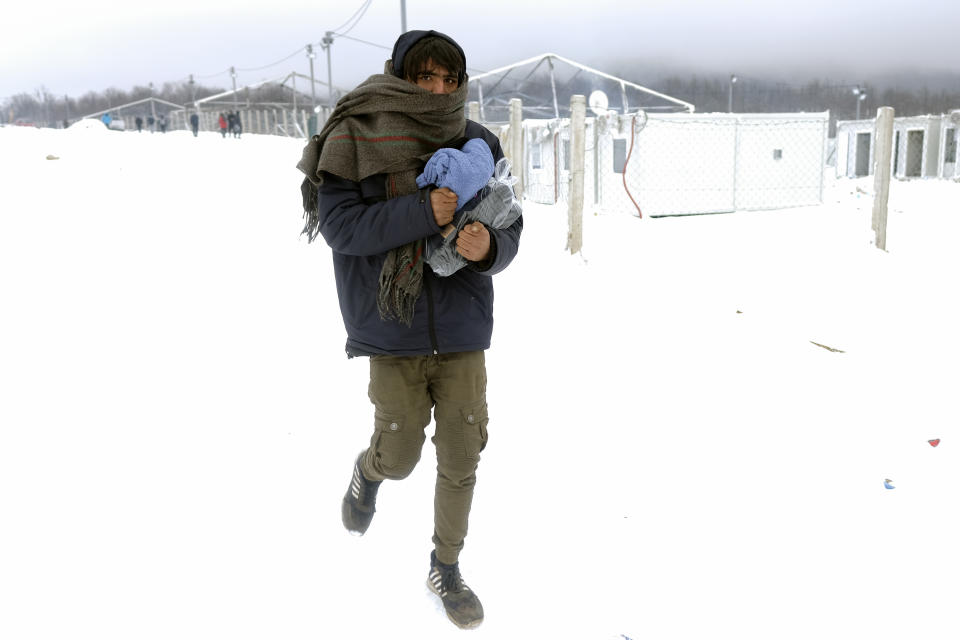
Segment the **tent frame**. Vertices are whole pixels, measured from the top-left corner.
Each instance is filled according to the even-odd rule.
[[[524,79],[528,79],[545,61],[548,65],[552,93],[554,116],[560,118],[560,112],[554,70],[554,60],[561,61],[577,69],[579,73],[584,71],[618,83],[621,89],[622,113],[629,113],[630,109],[626,91],[627,87],[661,99],[676,105],[689,113],[694,113],[696,108],[693,104],[598,70],[553,53],[545,53],[471,77],[471,82],[477,84],[481,119],[485,119],[484,108],[483,85],[480,81],[486,78],[500,77],[492,87],[488,88],[488,93],[496,89],[511,72],[518,68],[529,64],[537,63]]]

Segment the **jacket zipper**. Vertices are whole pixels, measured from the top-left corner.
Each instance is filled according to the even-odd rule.
[[[439,352],[434,322],[434,306],[431,285],[425,269],[424,276],[424,284],[427,296],[428,328],[432,351],[436,356]]]

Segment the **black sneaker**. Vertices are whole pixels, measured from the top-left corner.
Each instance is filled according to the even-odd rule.
[[[360,454],[355,462],[352,480],[342,502],[342,518],[345,528],[352,533],[358,535],[363,535],[369,526],[375,512],[376,497],[381,481],[373,482],[366,479],[360,467],[360,461],[365,452]]]
[[[428,587],[440,597],[448,617],[457,626],[464,629],[471,629],[479,626],[483,620],[483,608],[478,598],[463,581],[459,569],[458,563],[451,565],[444,564],[437,560],[435,552],[431,552],[431,568],[427,582]]]

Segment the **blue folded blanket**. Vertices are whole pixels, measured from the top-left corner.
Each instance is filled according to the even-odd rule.
[[[430,184],[451,189],[458,197],[457,210],[461,209],[470,200],[485,186],[494,173],[494,160],[489,147],[482,139],[474,138],[465,143],[461,150],[450,148],[441,148],[435,152],[425,166],[423,173],[416,180],[418,187],[422,188]]]

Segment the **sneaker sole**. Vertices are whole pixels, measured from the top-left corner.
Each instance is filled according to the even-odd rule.
[[[483,618],[467,623],[461,623],[454,619],[446,609],[444,606],[444,610],[449,620],[456,626],[464,630],[474,629],[480,626],[483,622]],[[440,599],[440,595],[431,581],[427,579],[426,584],[432,593],[433,593]],[[441,606],[443,603],[441,597]]]
[[[345,497],[342,503],[342,510],[341,508],[342,522],[344,527],[352,536],[361,537],[365,534],[369,527],[369,525],[361,530],[360,529],[352,528],[348,523],[350,520],[350,511],[351,509]]]

